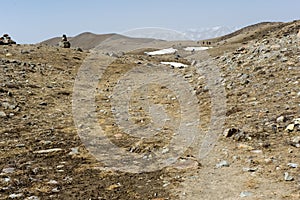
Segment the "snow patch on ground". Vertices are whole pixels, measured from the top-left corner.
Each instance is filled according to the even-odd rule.
[[[161,64],[170,65],[173,67],[178,68],[183,68],[189,66],[187,65],[182,63],[174,62],[161,62]]]
[[[200,51],[209,49],[212,47],[187,47],[183,49],[186,51]]]
[[[152,55],[150,56],[154,55],[158,55],[171,54],[176,52],[178,50],[173,48],[167,48],[169,49],[164,49],[156,51],[150,52],[144,52],[148,55]]]

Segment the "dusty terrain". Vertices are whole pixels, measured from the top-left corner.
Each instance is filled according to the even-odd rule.
[[[203,160],[197,157],[198,143],[194,144],[172,165],[150,172],[132,173],[113,170],[105,170],[105,163],[98,162],[88,150],[79,136],[74,123],[72,108],[74,82],[80,68],[89,55],[88,49],[82,52],[74,49],[63,49],[43,44],[0,46],[0,161],[0,199],[148,199],[152,200],[173,199],[300,199],[300,126],[296,118],[300,118],[299,62],[300,58],[299,38],[296,36],[300,27],[299,21],[288,23],[263,24],[251,27],[237,34],[212,40],[212,48],[207,51],[218,68],[221,74],[218,84],[226,89],[226,103],[225,122],[214,149]],[[143,140],[125,133],[116,124],[110,98],[113,94],[113,90],[122,76],[132,69],[144,65],[150,66],[157,65],[171,70],[189,82],[198,100],[201,111],[199,117],[201,130],[208,133],[212,107],[211,96],[205,77],[196,70],[186,58],[191,52],[167,55],[149,56],[144,54],[144,49],[120,55],[115,55],[116,59],[111,63],[99,81],[95,98],[97,120],[109,139],[119,147],[136,154],[150,153],[167,145],[174,131],[173,125],[181,118],[178,112],[180,105],[173,92],[157,84],[153,84],[148,87],[148,100],[155,105],[162,105],[172,120],[153,137]],[[130,110],[134,123],[143,127],[152,122],[144,107],[142,95],[146,92],[141,87],[141,91],[135,91],[130,101]],[[161,61],[181,62],[189,66],[181,68],[172,68],[167,65],[160,65]],[[201,42],[180,43],[172,42],[170,46],[182,48],[186,45],[198,46]],[[205,67],[205,60],[198,65]]]

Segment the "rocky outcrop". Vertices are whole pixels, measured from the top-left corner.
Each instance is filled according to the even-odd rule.
[[[0,39],[0,45],[5,45],[16,44],[16,42],[12,40],[10,36],[8,34],[4,34]]]
[[[67,38],[65,34],[62,36],[61,42],[60,40],[59,45],[59,47],[66,48],[70,48],[71,46],[71,45]]]

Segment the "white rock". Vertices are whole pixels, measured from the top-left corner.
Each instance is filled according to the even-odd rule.
[[[184,68],[188,66],[188,65],[182,63],[174,62],[161,62],[161,64],[170,65],[176,68]]]
[[[40,200],[40,198],[36,196],[31,196],[24,199],[25,200]]]
[[[71,152],[68,154],[71,155],[79,154],[78,147],[73,147],[75,148],[71,148]]]
[[[300,118],[295,118],[297,119],[293,119],[294,126],[295,125],[300,125]]]
[[[34,151],[34,153],[39,153],[40,154],[47,153],[58,152],[56,151],[61,151],[64,149],[58,148],[54,148],[52,149],[48,149],[44,150]]]
[[[297,168],[298,166],[298,164],[294,163],[288,163],[287,165],[292,168]]]
[[[5,112],[1,111],[0,112],[0,117],[6,117],[7,116]]]
[[[244,191],[240,193],[240,197],[244,198],[242,197],[248,197],[253,195],[253,193],[252,192]]]
[[[23,193],[19,193],[17,194],[11,194],[10,193],[9,198],[19,198],[23,196]]]
[[[228,167],[231,165],[226,161],[224,160],[220,162],[221,163],[216,164],[216,168]]]
[[[51,180],[47,182],[47,184],[51,184],[54,185],[58,184],[58,182],[54,180]]]
[[[292,142],[298,144],[300,143],[300,136],[296,136],[292,138]]]
[[[281,116],[277,118],[276,121],[277,123],[281,123],[285,121],[285,117],[283,116]]]
[[[290,176],[288,172],[285,172],[284,175],[284,180],[287,181],[292,181],[295,179],[291,176]]]
[[[289,124],[286,128],[285,130],[288,131],[293,131],[295,126],[294,124]]]
[[[3,168],[2,171],[4,174],[13,173],[15,170],[15,168]]]

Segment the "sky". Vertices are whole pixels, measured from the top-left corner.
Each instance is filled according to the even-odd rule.
[[[218,26],[237,27],[242,27],[264,21],[277,21],[286,22],[300,19],[300,0],[190,0],[6,0],[1,1],[1,10],[0,15],[1,19],[0,34],[8,33],[13,39],[19,43],[36,43],[47,39],[65,34],[69,36],[73,36],[87,31],[100,34],[105,33],[118,33],[138,28],[149,27],[158,27],[180,31]]]

